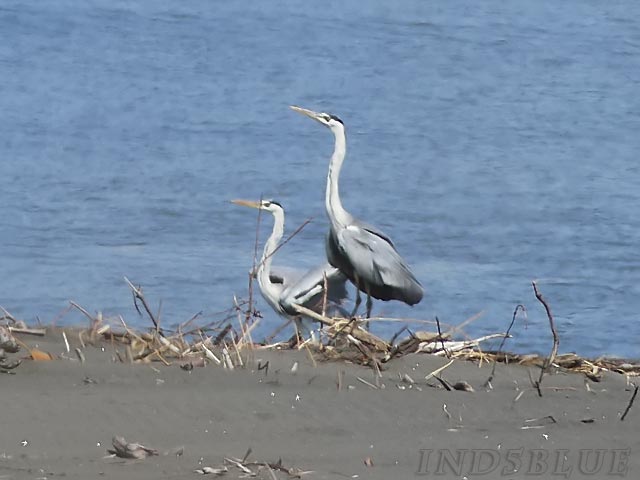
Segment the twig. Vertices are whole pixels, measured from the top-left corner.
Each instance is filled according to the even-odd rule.
[[[252,268],[249,275],[249,281],[248,288],[249,292],[248,307],[245,313],[245,321],[248,323],[252,314],[254,310],[253,305],[253,280],[257,270],[259,266],[256,266],[258,253],[259,233],[262,215],[262,209],[258,208],[254,246],[254,253],[252,261]],[[262,202],[262,194],[259,201],[261,205]]]
[[[124,279],[130,287],[134,296],[134,300],[139,299],[148,315],[152,321],[155,327],[158,334],[164,336],[162,332],[159,328],[159,324],[149,306],[142,292],[141,288],[133,285],[125,275]]]
[[[81,312],[93,323],[95,320],[94,316],[93,316],[85,309],[78,304],[73,301],[69,302],[71,306],[77,309]]]
[[[450,354],[446,349],[444,344],[444,340],[442,336],[442,332],[441,331],[439,318],[437,316],[435,317],[438,333],[438,335],[444,352],[448,359],[449,357],[450,359]]]
[[[434,377],[447,368],[454,363],[455,359],[451,359],[448,363],[431,372],[431,373],[426,376],[425,375],[425,380],[428,380],[432,377]]]
[[[258,268],[263,264],[265,260],[273,256],[276,252],[290,241],[304,229],[313,219],[313,216],[307,219],[293,232],[282,242],[275,248],[273,252],[260,262],[256,268]]]
[[[326,310],[328,295],[328,282],[326,272],[327,271],[323,271],[323,294],[322,307],[321,314],[323,317],[326,316]]]
[[[480,311],[465,320],[459,324],[451,327],[446,333],[445,331],[445,336],[451,336],[455,332],[462,332],[463,327],[464,327],[480,318],[484,315],[484,311]]]
[[[434,375],[434,379],[435,377],[447,391],[451,391],[452,389],[452,388],[447,381],[440,377],[441,376]]]
[[[373,389],[378,390],[376,389],[380,388],[373,384],[358,376],[356,378],[357,380]]]
[[[536,298],[540,301],[544,307],[548,318],[553,337],[553,346],[551,351],[544,363],[541,370],[539,378],[537,382],[538,386],[541,384],[545,372],[550,365],[554,362],[559,346],[559,338],[551,311],[550,307],[537,288],[537,284],[534,280],[532,284]],[[538,388],[539,396],[542,396],[540,389]]]
[[[200,311],[195,314],[188,320],[184,322],[178,326],[178,331],[181,332],[196,319],[203,314],[203,311]]]
[[[406,330],[408,330],[408,329],[407,325],[403,325],[402,328],[395,333],[394,334],[391,338],[388,343],[393,346],[395,341],[399,336],[401,334]],[[412,333],[410,332],[409,332],[410,334]]]
[[[489,387],[494,378],[497,361],[497,357],[502,351],[502,349],[506,341],[510,334],[511,329],[515,322],[518,311],[522,310],[524,316],[526,317],[526,309],[524,305],[518,304],[515,308],[513,314],[511,322],[503,338],[500,343],[496,356],[494,359],[491,373],[484,385],[485,388]]]
[[[265,342],[268,344],[272,343],[273,341],[281,331],[285,329],[292,321],[291,319],[287,319],[287,320],[283,322],[280,326],[276,328],[276,330],[265,338]]]
[[[633,404],[635,399],[638,392],[639,386],[635,386],[634,391],[630,400],[624,412],[621,417],[620,421],[624,421],[629,411]]]

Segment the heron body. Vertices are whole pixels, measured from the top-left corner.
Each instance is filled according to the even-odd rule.
[[[326,262],[307,271],[286,267],[272,266],[272,258],[284,234],[285,213],[283,208],[277,201],[263,200],[259,202],[243,200],[232,200],[235,204],[264,210],[271,213],[274,220],[272,232],[265,244],[261,260],[255,273],[261,294],[265,300],[279,315],[296,321],[296,325],[300,331],[301,324],[298,313],[293,306],[300,305],[320,313],[323,307],[325,278],[327,287],[327,302],[330,307],[339,310],[339,305],[348,295],[346,287],[346,277],[335,267]]]
[[[424,294],[423,288],[396,249],[389,236],[377,228],[357,219],[343,208],[339,192],[339,177],[346,153],[346,140],[344,124],[338,117],[325,113],[320,113],[298,107],[292,106],[292,109],[317,121],[330,129],[335,138],[334,151],[330,161],[327,178],[325,201],[325,207],[330,223],[330,228],[326,242],[327,257],[331,265],[337,268],[361,291],[367,295],[367,317],[371,312],[371,297],[384,301],[398,300],[410,305],[420,302]],[[356,310],[360,300],[359,293],[356,302]]]

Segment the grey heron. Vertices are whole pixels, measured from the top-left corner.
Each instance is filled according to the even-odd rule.
[[[371,297],[385,301],[398,300],[410,305],[420,302],[424,294],[423,288],[396,249],[390,237],[377,228],[355,218],[343,208],[339,193],[339,176],[346,153],[346,140],[344,124],[337,116],[325,113],[321,113],[295,106],[290,106],[293,110],[311,118],[330,129],[335,138],[334,151],[330,161],[327,178],[325,201],[325,208],[330,221],[330,229],[327,236],[326,247],[329,263],[345,274],[358,290],[354,315],[361,301],[360,290],[367,295],[367,318],[370,317],[372,305]]]
[[[271,213],[274,220],[272,232],[265,244],[262,257],[255,272],[261,294],[270,306],[280,315],[288,319],[293,319],[300,334],[302,325],[299,314],[292,305],[297,304],[321,313],[324,296],[324,283],[325,277],[327,284],[327,304],[331,307],[340,310],[338,306],[348,295],[346,287],[347,278],[336,268],[326,262],[305,272],[300,270],[288,267],[272,267],[272,258],[284,234],[285,213],[283,208],[278,202],[271,200],[252,201],[244,200],[231,200],[234,204],[263,210]]]

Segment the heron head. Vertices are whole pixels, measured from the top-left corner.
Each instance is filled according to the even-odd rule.
[[[341,119],[334,115],[322,112],[317,112],[296,106],[290,106],[291,109],[295,111],[311,118],[324,125],[332,130],[336,128],[340,128],[344,129],[344,125]]]
[[[283,207],[278,202],[271,200],[267,200],[253,201],[247,200],[238,199],[230,201],[237,205],[253,208],[259,209],[267,211],[272,212],[279,210],[283,210]]]

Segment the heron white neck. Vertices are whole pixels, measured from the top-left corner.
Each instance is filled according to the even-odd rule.
[[[346,140],[345,133],[343,128],[331,129],[335,137],[335,142],[334,151],[330,161],[327,179],[325,202],[326,210],[333,227],[345,226],[348,222],[349,215],[342,206],[339,193],[339,178],[341,169],[346,153]]]
[[[270,273],[273,254],[284,234],[284,211],[280,209],[272,211],[274,222],[272,232],[265,244],[263,254],[257,274],[257,279],[262,291],[270,291],[273,293],[272,297],[276,299],[278,295],[276,291],[278,289],[270,282]],[[265,299],[269,300],[266,295]]]

